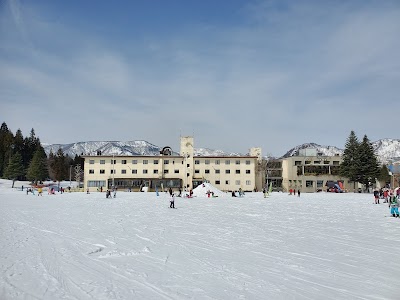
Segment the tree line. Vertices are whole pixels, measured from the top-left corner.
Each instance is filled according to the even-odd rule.
[[[342,162],[340,165],[339,174],[342,176],[347,178],[355,184],[356,182],[363,184],[367,189],[375,183],[377,179],[386,183],[391,181],[390,180],[389,170],[385,164],[381,165],[380,164],[374,151],[372,144],[366,134],[360,142],[354,131],[351,131],[349,136],[346,141],[344,152],[342,158]]]
[[[73,158],[64,154],[61,148],[55,154],[51,152],[47,155],[42,145],[33,128],[31,130],[29,136],[24,137],[20,129],[17,129],[15,136],[4,121],[0,128],[0,178],[10,179],[13,180],[13,187],[16,180],[28,180],[35,184],[45,180],[61,181],[70,179],[70,167],[78,165],[83,169],[83,159],[77,155]]]

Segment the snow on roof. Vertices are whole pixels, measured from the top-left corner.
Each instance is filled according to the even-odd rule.
[[[211,184],[207,182],[201,184],[194,189],[193,190],[193,196],[198,197],[208,197],[207,192],[210,191],[210,192],[214,192],[214,196],[223,197],[227,196],[225,195],[227,194],[223,192],[218,189]]]

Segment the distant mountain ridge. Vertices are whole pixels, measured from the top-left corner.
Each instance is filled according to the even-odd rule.
[[[372,143],[375,153],[380,161],[383,163],[387,163],[391,160],[397,161],[400,160],[400,139],[390,139],[381,139]],[[342,155],[344,150],[333,146],[324,146],[314,143],[304,143],[306,144],[299,145],[291,149],[281,157],[284,158],[294,156],[302,149],[307,149],[312,148],[317,149],[317,152],[319,152],[326,156],[333,156],[337,154]]]
[[[66,144],[54,144],[44,145],[44,149],[47,155],[52,151],[55,155],[59,148],[61,148],[65,154],[71,157],[75,157],[75,155],[97,155],[98,152],[100,152],[104,155],[121,155],[144,156],[152,156],[159,155],[162,147],[157,146],[146,141],[140,140],[135,141],[128,141],[124,142],[118,141],[95,141],[81,142]],[[179,154],[174,152],[175,155]]]
[[[124,142],[118,141],[93,141],[64,144],[43,144],[46,153],[49,154],[51,150],[55,154],[60,147],[65,154],[75,158],[75,155],[96,155],[99,150],[104,155],[121,155],[144,156],[154,156],[159,155],[163,147],[160,147],[143,140],[129,141]],[[372,144],[377,155],[380,161],[386,163],[390,160],[400,160],[400,139],[380,139]],[[286,152],[281,158],[284,158],[296,155],[300,149],[305,149],[314,148],[323,155],[328,156],[333,156],[337,154],[342,155],[344,150],[334,146],[325,146],[314,143],[304,143],[293,148]],[[206,148],[194,148],[194,156],[244,156],[244,154],[236,153],[228,153],[221,150],[214,150]],[[179,155],[179,152],[173,152],[173,155]]]

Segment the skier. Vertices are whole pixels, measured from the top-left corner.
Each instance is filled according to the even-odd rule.
[[[175,198],[175,194],[174,193],[171,195],[170,202],[170,208],[175,208],[174,205]]]
[[[264,198],[268,197],[267,196],[267,191],[265,187],[264,186],[262,193],[263,191]]]
[[[298,191],[298,197],[300,197],[300,188]]]
[[[379,204],[379,191],[375,189],[374,192],[375,204]]]
[[[399,201],[398,197],[393,194],[392,193],[389,197],[389,202],[390,212],[393,217],[399,217],[399,209],[398,211],[399,205]]]

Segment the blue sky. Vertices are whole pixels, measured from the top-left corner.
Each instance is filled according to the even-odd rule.
[[[41,141],[47,143],[66,143],[95,140],[144,140],[162,147],[167,145],[179,151],[179,136],[195,135],[195,146],[247,154],[249,147],[262,147],[264,155],[280,156],[292,147],[307,142],[343,147],[351,129],[361,138],[365,134],[373,141],[383,138],[400,138],[398,120],[400,85],[400,1],[234,1],[31,1],[1,0],[0,6],[0,121],[5,122],[14,133],[19,127],[26,136],[33,127]]]

